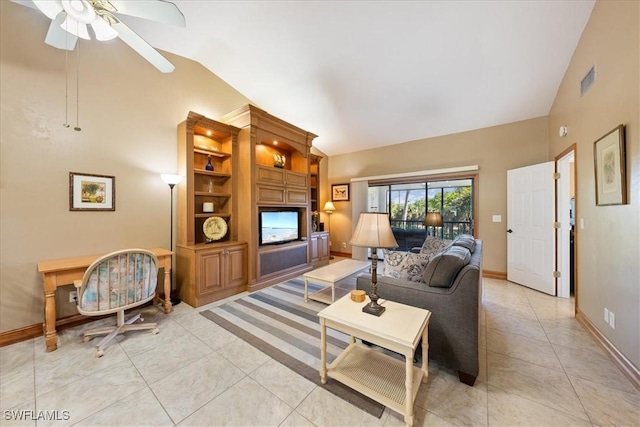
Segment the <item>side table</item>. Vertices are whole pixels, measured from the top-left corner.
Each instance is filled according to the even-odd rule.
[[[321,383],[326,384],[327,376],[335,379],[403,415],[406,426],[412,426],[414,421],[414,403],[421,381],[426,383],[428,375],[428,325],[431,315],[430,311],[385,300],[379,300],[387,309],[379,318],[362,312],[362,308],[367,302],[355,303],[347,295],[318,313],[321,326],[321,360],[320,371]],[[326,327],[351,335],[349,346],[338,356],[330,366],[326,366]],[[356,337],[401,354],[405,357],[405,362],[356,342]],[[420,368],[413,366],[413,355],[421,337],[422,339],[422,364]]]

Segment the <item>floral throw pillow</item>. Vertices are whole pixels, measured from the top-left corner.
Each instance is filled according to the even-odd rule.
[[[431,236],[427,236],[421,248],[420,254],[427,254],[430,256],[441,252],[451,245],[454,242],[451,240],[442,239]]]
[[[409,252],[392,251],[386,250],[384,252],[384,270],[383,275],[389,277],[411,281],[422,281],[424,272],[428,263],[429,263],[430,255],[426,254],[417,254]]]

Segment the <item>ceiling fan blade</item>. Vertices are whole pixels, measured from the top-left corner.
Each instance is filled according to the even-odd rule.
[[[119,38],[136,51],[159,70],[164,73],[171,73],[175,68],[173,64],[172,64],[150,45],[139,36],[125,24],[121,22],[118,22],[111,25],[118,33]]]
[[[186,26],[184,15],[174,3],[162,0],[144,1],[126,1],[110,0],[109,3],[116,8],[115,12],[121,14],[137,17],[148,20],[182,27]]]
[[[64,10],[62,6],[60,1],[53,1],[33,0],[34,5],[44,14],[48,17],[53,20],[58,16],[60,12]]]
[[[116,38],[119,34],[103,19],[99,17],[90,24],[97,40],[104,41],[110,40]]]
[[[77,38],[76,36],[64,30],[61,26],[66,18],[66,13],[60,12],[51,23],[45,39],[45,43],[56,48],[66,50],[74,50],[76,44]]]

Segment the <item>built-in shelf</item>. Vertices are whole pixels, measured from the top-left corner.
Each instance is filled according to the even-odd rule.
[[[175,255],[176,265],[176,288],[179,297],[192,306],[197,307],[245,291],[248,280],[248,249],[246,243],[238,240],[238,195],[237,188],[238,166],[238,140],[239,128],[207,118],[194,112],[189,112],[187,119],[178,125],[178,172],[185,177],[178,187],[178,210],[177,242]],[[227,232],[217,240],[209,241],[203,227],[207,220],[213,217],[223,218],[227,226]],[[206,212],[212,205],[214,212]]]
[[[230,198],[232,195],[229,193],[221,193],[201,191],[195,191],[194,194],[196,196],[214,197],[221,198]]]
[[[229,153],[222,152],[215,150],[210,150],[200,147],[194,147],[193,151],[194,153],[198,153],[223,158],[233,156]]]
[[[194,173],[196,174],[205,175],[218,178],[222,178],[227,179],[231,177],[231,174],[213,171],[211,171],[200,169],[194,169]]]
[[[214,212],[212,213],[199,213],[195,214],[195,217],[198,218],[206,218],[214,216],[216,216],[224,218],[230,218],[231,215],[227,213],[220,213]]]

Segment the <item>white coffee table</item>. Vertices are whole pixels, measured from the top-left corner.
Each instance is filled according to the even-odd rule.
[[[348,294],[318,313],[321,326],[321,359],[320,372],[321,382],[325,385],[327,376],[335,379],[403,415],[407,426],[412,426],[414,421],[414,403],[421,381],[426,383],[428,375],[428,325],[431,315],[430,311],[390,301],[378,300],[387,310],[379,317],[362,312],[362,308],[368,301],[360,303],[353,302]],[[334,361],[328,368],[326,364],[326,327],[351,335],[350,344]],[[355,341],[355,336],[405,356],[405,362]],[[421,337],[422,339],[422,363],[421,368],[413,366],[413,355]]]
[[[303,275],[305,282],[304,299],[306,303],[310,298],[324,303],[330,304],[335,301],[335,285],[338,281],[367,268],[371,265],[369,262],[350,259],[346,259],[308,272]],[[325,292],[328,288],[323,289],[313,294],[309,295],[308,290],[308,285],[309,281],[325,285],[331,288],[331,299]]]

